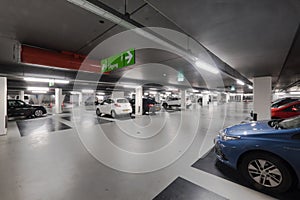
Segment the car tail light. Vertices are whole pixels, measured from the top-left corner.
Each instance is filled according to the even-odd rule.
[[[117,104],[113,104],[117,107],[121,107],[121,105],[116,103]]]
[[[148,104],[148,107],[153,107],[155,105],[152,104]]]

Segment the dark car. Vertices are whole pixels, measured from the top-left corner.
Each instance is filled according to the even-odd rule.
[[[272,102],[271,107],[272,108],[277,108],[281,106],[292,102],[297,101],[300,99],[298,98],[289,97],[285,98],[277,99],[276,101]]]
[[[161,110],[160,104],[155,101],[154,99],[148,98],[143,98],[143,114],[149,113],[151,112],[155,112]],[[135,113],[135,99],[132,99],[129,101],[132,107],[132,113]]]
[[[271,115],[272,119],[284,119],[297,116],[300,115],[300,101],[296,101],[286,104],[283,105],[277,108],[271,108]]]
[[[299,157],[300,143],[300,116],[297,117],[283,120],[257,121],[241,124],[226,128],[220,131],[219,135],[215,139],[215,153],[220,161],[238,170],[243,177],[254,187],[259,190],[263,190],[269,192],[284,192],[288,190],[298,183],[299,185],[300,171],[300,161]]]
[[[29,117],[33,116],[36,117],[40,117],[46,114],[48,114],[47,113],[46,109],[42,106],[35,106],[27,104],[23,101],[19,100],[13,100],[11,99],[7,101],[7,109],[8,117],[13,117],[22,116]]]

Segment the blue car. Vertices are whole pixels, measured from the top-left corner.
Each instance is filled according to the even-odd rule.
[[[297,184],[300,179],[300,116],[284,120],[257,121],[232,126],[220,131],[218,136],[214,139],[215,145],[215,153],[220,161],[239,171],[239,172],[245,180],[257,189],[260,190],[273,193],[280,193],[285,192]]]

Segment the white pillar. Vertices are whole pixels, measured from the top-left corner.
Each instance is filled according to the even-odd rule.
[[[270,77],[256,77],[252,80],[254,80],[253,92],[254,96],[253,98],[254,102],[254,113],[257,113],[257,119],[260,120],[267,120],[271,118],[271,111],[270,111],[272,92],[272,78]]]
[[[62,107],[61,107],[63,99],[62,96],[62,89],[60,88],[55,88],[55,113],[57,114],[62,113]]]
[[[158,91],[155,95],[155,101],[159,103],[160,101],[160,93]]]
[[[135,116],[141,116],[143,113],[143,102],[142,98],[143,92],[143,88],[140,86],[135,89],[136,93],[135,98]]]
[[[208,106],[209,96],[209,94],[203,94],[202,103],[203,106]]]
[[[19,100],[24,101],[24,91],[19,91]]]
[[[226,103],[228,103],[230,99],[230,94],[228,93],[226,93]]]
[[[5,77],[0,77],[0,135],[5,135],[7,132],[7,78]]]
[[[78,98],[78,105],[81,106],[82,104],[83,99],[82,94],[80,91]]]
[[[181,109],[186,109],[186,105],[187,91],[185,90],[181,90]]]

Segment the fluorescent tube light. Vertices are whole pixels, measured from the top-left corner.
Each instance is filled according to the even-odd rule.
[[[24,80],[30,82],[47,82],[47,83],[51,82],[63,84],[68,84],[69,82],[68,80],[56,79],[41,78],[29,77],[25,77]]]
[[[82,89],[82,92],[85,93],[93,93],[95,91],[91,89]]]
[[[99,95],[105,95],[105,93],[101,92],[96,93]]]
[[[239,80],[237,80],[236,83],[240,85],[245,85],[245,83],[243,81]]]
[[[288,93],[295,95],[300,95],[300,91],[292,91]]]
[[[69,84],[70,81],[66,80],[62,80],[56,79],[53,81],[56,83],[65,84]]]
[[[43,94],[47,93],[47,91],[43,91],[39,90],[36,91],[34,90],[30,92],[34,93]]]
[[[27,90],[34,91],[49,91],[49,88],[47,87],[28,87]]]
[[[214,74],[218,74],[219,72],[220,71],[216,68],[206,63],[199,60],[198,59],[195,63],[195,65],[199,68],[212,73]]]
[[[40,78],[26,77],[24,79],[25,81],[34,82],[50,82],[50,79]]]

